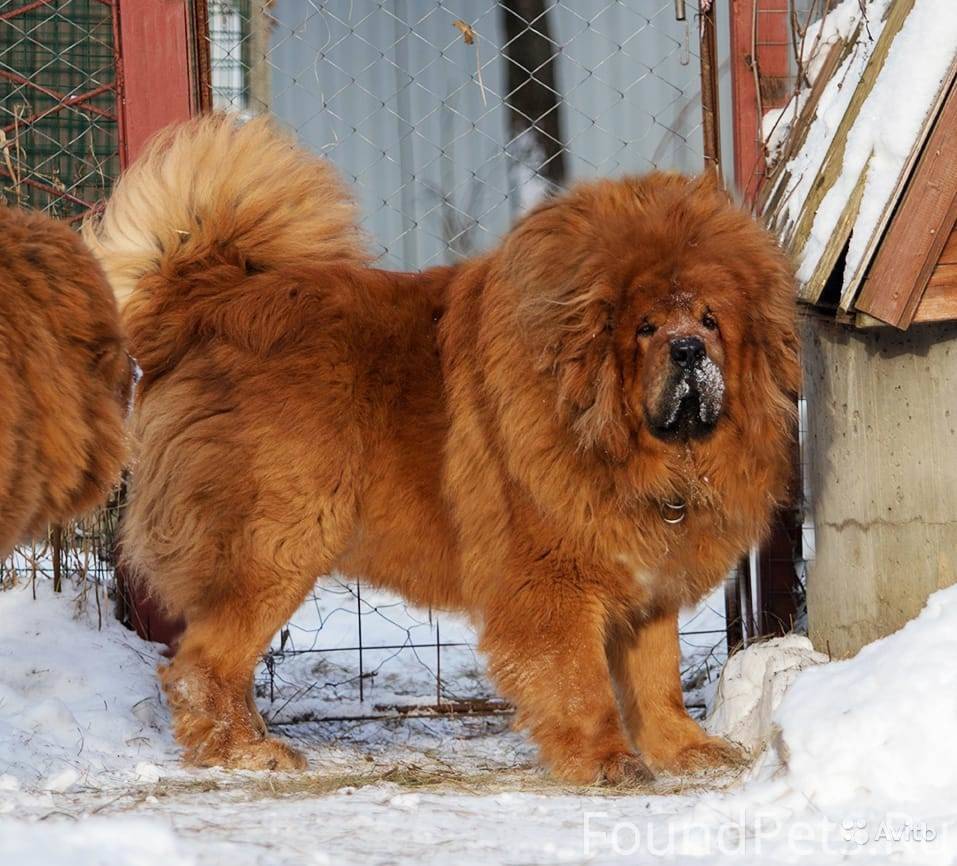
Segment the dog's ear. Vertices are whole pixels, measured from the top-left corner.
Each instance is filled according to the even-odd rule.
[[[560,418],[573,432],[582,450],[594,451],[616,462],[626,459],[629,452],[630,432],[625,418],[626,406],[622,391],[622,378],[612,339],[617,300],[608,286],[598,283],[590,287],[580,288],[558,296],[543,291],[537,298],[527,300],[520,309],[521,327],[528,340],[537,372],[552,379],[555,385],[556,409]]]
[[[531,353],[536,371],[554,382],[558,416],[577,439],[579,447],[619,462],[628,456],[630,438],[620,372],[612,338],[619,292],[609,283],[603,265],[597,263],[592,255],[595,239],[594,213],[575,199],[550,199],[531,212],[511,233],[502,251],[503,272],[517,301],[517,325]]]

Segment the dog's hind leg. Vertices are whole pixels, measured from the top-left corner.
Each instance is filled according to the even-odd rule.
[[[298,607],[314,583],[314,576],[261,574],[258,580],[251,575],[237,575],[225,590],[226,595],[212,598],[207,608],[192,610],[187,616],[187,627],[172,663],[161,671],[161,679],[173,717],[175,733],[184,750],[185,761],[200,766],[222,766],[227,768],[291,770],[305,768],[305,759],[287,744],[267,735],[261,716],[249,704],[253,669],[272,636]]]
[[[253,723],[263,736],[268,735],[268,729],[265,721],[256,704],[254,679],[252,676],[246,694],[246,699],[247,707],[252,717]]]
[[[680,671],[680,651],[676,613],[662,613],[639,625],[635,631],[623,631],[609,647],[609,660],[616,679],[626,725],[635,744],[646,761],[655,769],[683,773],[736,764],[742,757],[735,747],[723,740],[709,735],[690,717],[684,705]]]

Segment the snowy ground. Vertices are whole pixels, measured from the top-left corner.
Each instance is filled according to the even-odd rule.
[[[712,723],[748,743],[771,736],[771,745],[751,768],[722,779],[661,779],[645,790],[567,789],[550,782],[536,769],[534,751],[501,717],[320,722],[282,728],[308,751],[312,768],[306,774],[282,776],[185,770],[179,766],[154,678],[156,651],[107,618],[98,632],[94,607],[77,615],[74,603],[40,583],[36,602],[28,586],[0,592],[0,864],[145,864],[446,864],[639,863],[660,856],[674,863],[780,863],[806,860],[820,866],[838,862],[935,864],[957,862],[957,739],[951,735],[957,712],[957,588],[937,593],[920,619],[846,663],[820,664],[801,637],[754,648],[733,659]]]

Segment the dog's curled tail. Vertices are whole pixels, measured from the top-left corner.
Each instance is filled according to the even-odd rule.
[[[364,264],[370,260],[357,224],[356,204],[333,168],[324,160],[299,147],[265,117],[243,123],[234,115],[214,113],[168,128],[154,137],[141,157],[122,175],[101,217],[86,221],[84,239],[100,260],[128,320],[132,307],[160,307],[190,291],[183,276],[220,265],[240,266],[247,274],[300,265],[340,262]]]

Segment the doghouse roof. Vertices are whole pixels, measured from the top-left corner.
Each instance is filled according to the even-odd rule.
[[[845,0],[804,36],[805,77],[810,83],[783,108],[764,117],[772,163],[759,205],[798,263],[799,299],[858,326],[888,324],[905,329],[913,322],[957,319],[957,75],[957,18],[951,0]]]

